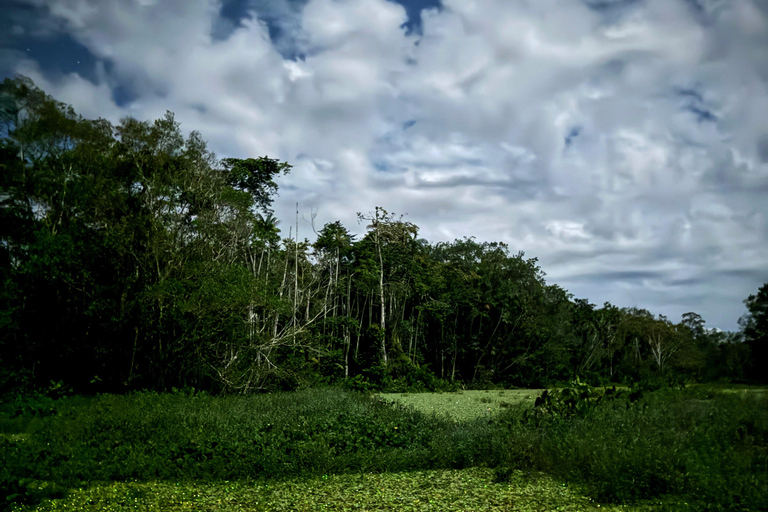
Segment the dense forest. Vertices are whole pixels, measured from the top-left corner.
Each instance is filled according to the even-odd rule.
[[[185,138],[171,112],[152,123],[125,117],[116,127],[104,119],[87,120],[21,76],[3,81],[0,92],[0,392],[52,386],[81,393],[191,387],[217,392],[246,393],[341,383],[356,389],[428,389],[505,386],[540,387],[577,378],[592,384],[728,380],[765,382],[768,344],[768,282],[745,300],[749,313],[740,320],[741,332],[729,333],[706,329],[703,317],[690,311],[677,322],[643,309],[591,304],[546,281],[536,261],[502,243],[480,242],[471,237],[449,243],[432,243],[420,237],[418,226],[380,207],[357,215],[367,232],[359,239],[338,221],[317,228],[316,241],[299,240],[293,226],[280,230],[271,208],[278,176],[290,172],[290,164],[266,157],[217,159],[197,131]]]

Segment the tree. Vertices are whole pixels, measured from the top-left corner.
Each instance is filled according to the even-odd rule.
[[[276,251],[279,240],[269,208],[277,187],[273,177],[289,171],[290,165],[267,158],[217,161],[198,132],[184,138],[172,112],[151,123],[125,117],[116,128],[106,121],[81,119],[71,108],[40,91],[28,78],[18,77],[0,84],[0,272],[2,280],[0,330],[3,364],[34,369],[33,376],[39,383],[57,379],[84,390],[97,375],[104,389],[115,390],[124,387],[212,386],[218,377],[216,370],[229,361],[224,353],[239,353],[241,346],[262,346],[257,330],[281,308],[268,272],[260,276],[263,247]],[[261,314],[258,325],[252,322],[257,305]]]
[[[751,348],[751,370],[750,374],[753,379],[763,382],[768,382],[768,283],[764,283],[756,294],[751,294],[744,302],[749,312],[739,320],[744,336],[746,345]]]
[[[705,368],[708,356],[718,350],[705,327],[705,320],[698,314],[694,312],[687,312],[682,315],[681,322],[675,328],[678,334],[680,341],[679,349],[673,357],[676,373],[690,377],[702,378],[705,373]]]
[[[577,359],[572,366],[575,373],[584,375],[584,372],[591,370],[593,366],[599,363],[602,356],[602,342],[598,325],[598,321],[594,304],[589,303],[587,299],[575,299],[573,310],[573,326],[576,332],[579,345],[574,355]]]
[[[705,322],[703,318],[698,314],[694,312],[686,312],[682,316],[681,324],[689,329],[691,333],[694,338],[698,338],[705,335]]]
[[[622,316],[619,326],[619,335],[623,340],[623,349],[621,354],[620,365],[624,375],[632,379],[640,379],[646,371],[647,361],[650,356],[649,345],[646,340],[647,327],[655,321],[652,313],[644,309],[634,308],[622,308],[621,312]]]
[[[376,206],[375,211],[366,215],[358,212],[358,219],[371,222],[367,225],[374,244],[378,261],[379,278],[380,324],[380,353],[382,364],[387,365],[386,336],[387,331],[385,289],[384,291],[385,279],[384,251],[394,246],[414,242],[418,232],[418,228],[414,224],[402,221],[402,216],[395,221],[395,214],[387,212],[384,208]]]
[[[663,315],[659,315],[659,319],[645,323],[645,331],[646,339],[651,351],[651,355],[657,367],[659,373],[664,373],[668,361],[678,350],[681,346],[682,340],[674,328],[673,324]]]
[[[185,137],[171,112],[152,122],[124,118],[116,127],[104,120],[87,120],[35,87],[29,79],[18,77],[0,84],[0,383],[14,379],[40,383],[60,380],[86,391],[193,386],[242,393],[355,377],[410,386],[430,371],[439,378],[482,386],[493,384],[540,386],[578,375],[595,379],[676,373],[709,378],[725,375],[740,379],[750,356],[752,378],[762,378],[766,365],[766,285],[745,301],[749,312],[742,320],[743,332],[730,337],[706,330],[701,316],[687,312],[678,325],[639,308],[620,309],[607,303],[599,309],[586,299],[577,300],[557,285],[547,285],[537,261],[498,242],[477,242],[472,237],[433,245],[417,238],[419,227],[379,207],[364,216],[368,231],[359,242],[338,221],[324,226],[313,245],[290,234],[282,240],[272,208],[278,177],[292,166],[266,157],[218,161],[198,132]]]
[[[246,191],[250,194],[255,207],[265,212],[269,212],[274,196],[277,192],[278,187],[274,179],[277,175],[289,173],[292,166],[285,162],[280,162],[265,156],[256,159],[250,158],[244,159],[230,158],[224,159],[222,163],[227,174],[227,184],[236,189]]]
[[[0,129],[2,158],[0,162],[0,204],[3,219],[0,237],[3,284],[2,352],[21,367],[27,367],[36,381],[72,379],[87,383],[98,372],[103,374],[121,343],[110,320],[120,297],[113,280],[116,258],[113,232],[108,227],[120,202],[117,183],[108,176],[115,166],[108,157],[114,149],[111,124],[103,120],[89,121],[78,117],[71,108],[40,91],[27,77],[4,80],[0,88]]]
[[[328,275],[328,282],[322,306],[324,319],[328,316],[334,316],[343,320],[334,322],[331,326],[332,334],[337,327],[341,325],[343,341],[345,376],[349,376],[349,356],[351,344],[350,332],[351,310],[350,300],[352,276],[350,272],[350,261],[351,251],[355,236],[351,234],[338,220],[324,225],[317,237],[314,248],[318,257],[318,264]],[[342,272],[345,276],[345,282],[341,282]]]

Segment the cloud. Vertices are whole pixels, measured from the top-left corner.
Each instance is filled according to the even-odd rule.
[[[87,116],[158,118],[166,109],[174,111],[185,130],[199,129],[219,156],[272,156],[294,164],[293,172],[281,180],[281,194],[274,206],[279,218],[292,219],[296,201],[317,212],[316,227],[336,219],[360,233],[355,214],[380,205],[420,225],[422,236],[435,241],[475,235],[479,240],[501,240],[539,259],[550,280],[593,302],[637,305],[674,318],[689,310],[699,311],[711,325],[733,330],[743,309],[741,301],[768,279],[768,125],[768,6],[756,0],[585,0],[578,2],[503,0],[445,0],[441,9],[423,10],[421,32],[407,30],[408,11],[397,3],[381,0],[252,1],[241,5],[244,15],[224,20],[219,2],[164,2],[61,0],[55,3],[33,0],[48,16],[39,25],[68,33],[101,61],[95,82],[76,74],[50,76],[28,57],[16,56],[16,68]],[[133,101],[118,105],[113,98],[119,88]],[[304,221],[300,233],[311,233]]]

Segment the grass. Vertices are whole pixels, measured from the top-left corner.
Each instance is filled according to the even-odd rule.
[[[468,391],[461,391],[449,393],[393,393],[379,394],[381,398],[411,407],[428,415],[433,413],[439,416],[446,416],[452,420],[460,422],[469,421],[481,418],[490,418],[509,408],[532,407],[536,398],[543,390],[529,389],[518,389],[520,390]]]
[[[238,510],[431,510],[584,510],[611,505],[616,510],[765,510],[768,506],[768,404],[764,393],[723,393],[699,387],[681,391],[659,390],[636,402],[620,399],[589,402],[575,414],[557,415],[556,400],[545,409],[531,406],[538,391],[526,390],[368,396],[331,388],[250,397],[141,393],[119,396],[73,397],[36,407],[18,406],[0,410],[0,498],[8,497],[15,510]]]

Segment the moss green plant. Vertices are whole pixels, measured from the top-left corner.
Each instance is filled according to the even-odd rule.
[[[461,470],[441,470],[400,473],[323,475],[317,477],[271,481],[174,482],[163,481],[141,482],[120,482],[97,484],[75,489],[64,499],[46,500],[34,507],[13,507],[14,511],[33,511],[117,512],[141,510],[182,511],[197,510],[224,511],[313,511],[318,510],[341,511],[459,511],[518,512],[554,511],[576,512],[601,510],[614,511],[632,511],[634,507],[618,506],[600,507],[572,487],[544,475],[533,475],[520,471],[514,472],[506,483],[494,483],[492,470],[480,468]]]

